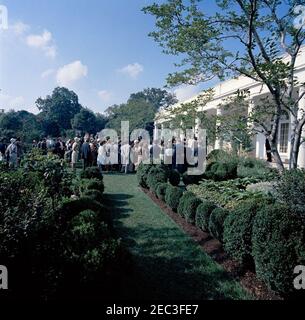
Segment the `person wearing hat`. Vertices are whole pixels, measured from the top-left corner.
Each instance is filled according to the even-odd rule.
[[[7,148],[5,154],[7,156],[9,164],[9,167],[14,169],[15,168],[17,167],[18,163],[18,153],[17,155],[18,149],[16,143],[16,139],[11,138],[13,139],[10,140],[10,144]]]

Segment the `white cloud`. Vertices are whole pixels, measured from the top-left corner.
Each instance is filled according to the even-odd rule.
[[[45,29],[41,35],[31,35],[27,36],[26,40],[27,46],[35,48],[40,49],[44,51],[46,56],[51,58],[55,58],[57,53],[57,50],[53,40],[52,33]]]
[[[6,110],[19,108],[23,108],[25,107],[24,105],[25,101],[24,97],[20,96],[16,97],[13,97],[9,95],[0,93],[0,109],[4,109]]]
[[[139,75],[141,73],[144,71],[144,67],[140,64],[136,62],[137,63],[130,64],[120,69],[119,68],[119,72],[127,75],[134,79],[136,79]]]
[[[75,61],[62,67],[62,68],[58,69],[56,77],[58,85],[63,86],[68,86],[78,80],[82,78],[87,76],[88,72],[88,68],[79,61]]]
[[[54,69],[49,69],[45,70],[41,75],[42,80],[43,79],[47,78],[53,74],[55,72]]]
[[[19,21],[15,23],[9,26],[9,27],[15,34],[20,36],[21,35],[22,35],[27,32],[30,28],[30,26],[26,24],[21,21]]]
[[[98,92],[98,95],[100,99],[104,102],[108,102],[111,98],[112,97],[112,93],[106,90],[102,90]]]
[[[183,102],[193,97],[199,93],[200,92],[200,88],[198,86],[184,85],[183,85],[174,90],[174,92],[176,95],[179,102]]]

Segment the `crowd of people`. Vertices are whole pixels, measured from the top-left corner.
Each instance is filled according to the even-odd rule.
[[[38,148],[45,154],[51,153],[56,155],[71,165],[72,169],[76,169],[77,165],[81,163],[83,168],[98,166],[103,172],[114,172],[131,173],[136,171],[141,162],[147,163],[151,162],[168,164],[182,173],[186,171],[187,167],[190,165],[186,160],[188,151],[196,157],[198,154],[198,143],[195,137],[189,140],[177,138],[173,138],[169,140],[162,139],[159,141],[148,142],[140,136],[135,140],[131,141],[123,141],[119,139],[112,140],[110,137],[100,138],[97,136],[87,134],[83,138],[77,137],[71,139],[65,140],[61,138],[54,139],[48,138],[44,138],[39,141],[33,141],[31,148]],[[10,168],[17,168],[25,151],[20,139],[11,139],[8,145],[1,141],[0,146],[0,161],[7,163]]]

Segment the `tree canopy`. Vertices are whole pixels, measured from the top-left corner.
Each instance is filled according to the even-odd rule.
[[[305,121],[305,112],[299,109],[299,101],[305,97],[305,92],[295,98],[296,89],[305,85],[296,79],[296,61],[305,40],[304,20],[301,14],[299,5],[305,5],[305,0],[214,0],[219,9],[209,11],[205,9],[210,5],[210,1],[200,0],[168,0],[164,3],[151,5],[144,8],[144,12],[151,14],[156,18],[156,30],[150,34],[161,46],[166,54],[170,54],[179,57],[178,71],[169,75],[167,81],[172,86],[184,83],[195,84],[215,78],[222,80],[232,77],[245,76],[262,84],[268,89],[271,99],[268,106],[268,117],[271,110],[272,127],[265,127],[256,115],[256,108],[252,110],[251,118],[270,141],[273,155],[280,168],[284,167],[278,148],[279,123],[282,112],[288,110],[293,121],[291,141],[290,167],[296,167],[302,131]],[[266,101],[262,101],[257,104],[260,115]]]

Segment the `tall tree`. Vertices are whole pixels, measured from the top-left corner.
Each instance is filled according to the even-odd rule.
[[[147,103],[151,103],[155,108],[157,112],[160,108],[166,108],[178,102],[178,101],[175,95],[165,90],[163,90],[159,88],[147,88],[140,92],[132,94],[131,95],[129,100],[137,100],[142,99],[146,101]]]
[[[78,114],[76,114],[72,120],[72,127],[74,130],[78,130],[82,132],[83,133],[88,133],[93,134],[97,132],[96,125],[96,117],[94,113],[90,110],[85,108],[82,108]]]
[[[37,99],[36,104],[37,108],[41,111],[43,118],[51,122],[57,123],[61,130],[67,130],[71,129],[71,121],[74,117],[74,116],[80,112],[82,107],[79,103],[77,94],[63,87],[56,87],[51,96],[49,94],[45,99],[39,98]]]
[[[262,107],[266,101],[260,102],[250,115],[263,134],[270,140],[273,155],[280,169],[283,169],[283,163],[278,148],[278,139],[279,125],[282,113],[287,110],[293,120],[291,139],[290,167],[296,169],[302,131],[305,121],[305,112],[299,108],[299,101],[305,97],[305,91],[296,98],[295,93],[298,87],[305,87],[305,83],[299,83],[296,77],[296,65],[297,57],[305,40],[304,19],[300,12],[305,4],[304,0],[231,0],[214,0],[219,9],[210,13],[203,9],[208,7],[211,1],[195,0],[186,1],[182,0],[169,0],[162,4],[154,4],[143,9],[147,13],[154,15],[156,19],[156,30],[150,34],[164,49],[165,53],[183,57],[179,65],[180,71],[169,75],[168,80],[169,85],[177,85],[183,83],[193,84],[214,78],[225,79],[229,77],[245,76],[262,84],[268,89],[271,99],[266,107],[272,123],[271,135],[267,134],[269,130],[256,114],[261,115]],[[285,55],[288,61],[283,61],[281,54]]]

